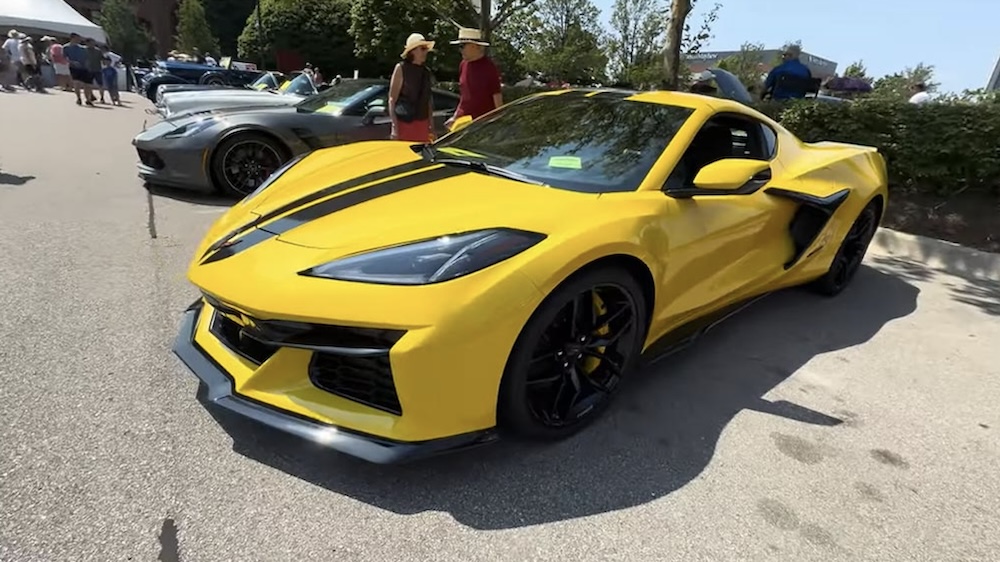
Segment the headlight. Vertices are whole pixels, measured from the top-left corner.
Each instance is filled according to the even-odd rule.
[[[252,192],[245,197],[239,204],[245,204],[265,190],[282,175],[292,167],[309,155],[309,153],[304,153],[293,158],[277,169]]]
[[[340,259],[303,271],[302,275],[349,281],[396,285],[424,285],[450,280],[478,271],[507,259],[533,246],[545,238],[542,234],[502,228],[496,228],[444,236],[381,249]]]
[[[163,135],[163,138],[172,138],[170,139],[188,137],[202,131],[211,126],[216,122],[216,118],[212,117],[208,117],[197,121],[188,123],[169,132]]]

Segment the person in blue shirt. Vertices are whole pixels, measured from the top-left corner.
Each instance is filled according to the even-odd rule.
[[[84,90],[86,97],[86,105],[90,106],[94,105],[92,101],[93,97],[92,84],[94,80],[94,76],[87,70],[87,50],[81,43],[81,36],[73,32],[70,36],[70,42],[63,46],[63,50],[65,57],[69,60],[70,72],[73,80],[77,106],[81,104],[81,89]]]
[[[801,49],[798,45],[793,44],[786,47],[782,55],[783,62],[771,70],[765,81],[765,86],[763,90],[765,97],[769,92],[773,100],[785,100],[804,97],[805,92],[780,87],[777,83],[778,79],[781,75],[790,75],[808,79],[812,77],[810,69],[800,61]]]
[[[108,91],[112,105],[121,106],[118,85],[118,75],[112,58],[105,55],[102,59],[102,67],[101,76],[104,90]]]

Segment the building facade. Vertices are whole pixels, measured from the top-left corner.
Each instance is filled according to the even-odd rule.
[[[135,7],[136,15],[142,25],[146,27],[156,41],[156,48],[157,54],[163,57],[173,48],[174,42],[173,32],[176,27],[176,6],[179,0],[140,0]],[[65,0],[68,4],[89,20],[96,23],[99,18],[102,0]]]
[[[685,56],[685,62],[693,72],[699,72],[715,65],[727,58],[739,55],[741,51],[714,51],[693,54]],[[800,59],[811,71],[814,78],[824,79],[835,75],[838,63],[802,51]],[[778,64],[782,53],[780,49],[761,50],[762,63],[760,65],[761,72],[765,74]]]

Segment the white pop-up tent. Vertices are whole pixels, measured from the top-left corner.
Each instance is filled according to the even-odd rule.
[[[100,43],[107,43],[107,36],[103,29],[83,16],[62,0],[0,0],[0,38],[5,39],[9,30],[14,29],[26,34],[57,34],[66,36],[75,32],[85,38],[91,38]]]

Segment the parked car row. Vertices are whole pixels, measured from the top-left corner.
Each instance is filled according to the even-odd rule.
[[[138,134],[132,141],[139,155],[139,174],[148,184],[220,193],[240,198],[251,192],[287,161],[313,150],[365,140],[390,139],[391,125],[387,112],[389,81],[380,79],[346,80],[318,91],[308,75],[302,74],[276,88],[210,88],[191,85],[165,86],[157,99],[157,111],[164,119]],[[434,123],[439,135],[445,134],[444,123],[455,114],[459,99],[455,93],[434,89]]]

